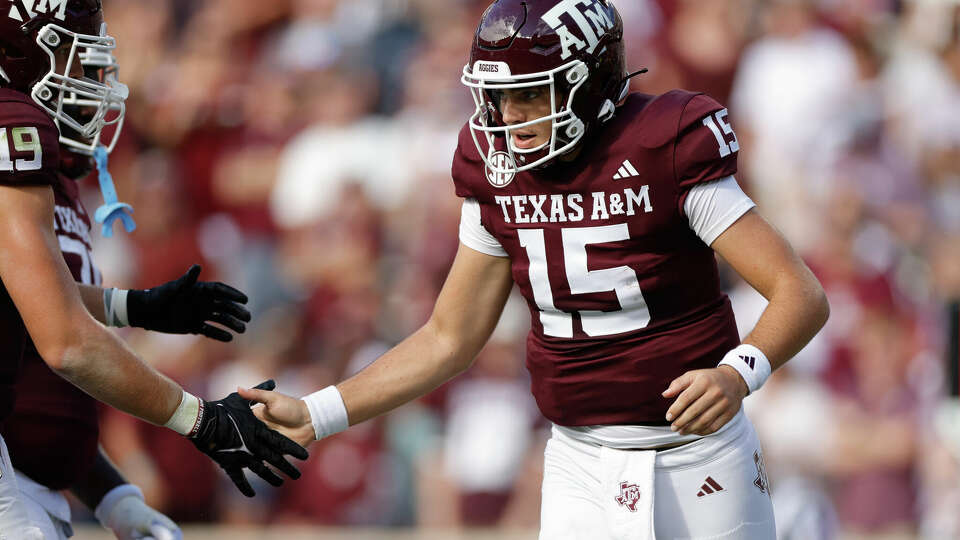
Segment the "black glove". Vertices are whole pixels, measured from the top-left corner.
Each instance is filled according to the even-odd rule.
[[[308,453],[304,448],[267,426],[254,416],[249,402],[235,392],[218,401],[203,401],[204,408],[196,436],[191,439],[195,446],[222,467],[241,492],[251,498],[255,495],[242,470],[248,468],[273,486],[280,486],[284,480],[263,464],[263,460],[293,479],[300,478],[300,472],[282,456],[288,454],[301,460],[307,459]],[[272,379],[256,385],[257,389],[272,390],[277,386]]]
[[[249,311],[243,306],[248,300],[246,294],[221,282],[197,282],[202,267],[194,263],[184,275],[175,280],[153,288],[144,290],[130,290],[127,297],[128,320],[130,325],[160,332],[182,334],[189,333],[200,334],[226,343],[234,338],[230,332],[211,325],[207,321],[218,323],[238,333],[245,332],[245,322],[252,320]]]

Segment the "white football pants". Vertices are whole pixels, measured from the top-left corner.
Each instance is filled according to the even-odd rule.
[[[1,436],[0,438],[0,540],[44,540],[44,536],[40,529],[33,525],[30,519],[18,485],[8,450]]]
[[[542,496],[540,540],[654,540],[776,540],[774,517],[759,442],[750,422],[742,412],[733,419],[729,429],[676,448],[660,451],[616,450],[579,441],[555,430],[546,447]]]
[[[39,528],[43,534],[44,540],[66,540],[74,535],[71,524],[71,512],[69,504],[63,494],[45,487],[34,481],[19,471],[16,471],[18,485],[21,492],[22,501],[33,526]]]

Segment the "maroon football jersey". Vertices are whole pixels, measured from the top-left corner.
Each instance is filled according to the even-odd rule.
[[[457,195],[479,200],[482,225],[501,243],[511,260],[513,277],[530,307],[533,325],[527,341],[527,365],[532,377],[532,391],[544,416],[559,425],[662,424],[671,401],[660,396],[674,378],[689,370],[715,367],[726,352],[740,343],[730,303],[720,289],[715,253],[692,232],[682,208],[690,187],[735,174],[738,145],[720,104],[705,95],[674,91],[658,96],[631,94],[612,119],[585,144],[576,160],[514,175],[488,173],[467,126],[461,133],[452,169]]]
[[[22,371],[17,386],[17,398],[13,413],[4,424],[3,435],[10,451],[14,466],[35,481],[52,489],[65,489],[72,485],[92,465],[98,450],[98,435],[97,401],[59,376],[48,367],[28,338],[23,357]],[[60,175],[58,184],[54,186],[55,206],[54,226],[64,258],[74,278],[79,283],[98,286],[101,281],[100,273],[92,263],[90,231],[91,221],[79,198],[78,187],[75,181]]]
[[[0,185],[9,186],[51,185],[57,183],[56,172],[59,161],[59,135],[50,117],[24,94],[0,87]],[[0,360],[0,420],[6,417],[12,409],[15,398],[15,383],[28,338],[24,324],[6,288],[0,282]]]

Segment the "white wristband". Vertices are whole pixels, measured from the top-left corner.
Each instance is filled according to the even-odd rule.
[[[105,314],[105,320],[108,326],[119,327],[124,327],[129,325],[127,309],[127,298],[129,290],[124,289],[111,288],[103,290],[103,295]]]
[[[302,398],[308,407],[317,441],[345,430],[349,427],[348,415],[341,395],[336,387],[332,385]]]
[[[194,436],[199,428],[203,415],[204,410],[203,401],[184,390],[183,391],[181,402],[170,418],[163,426],[173,430],[185,436],[190,437]]]
[[[753,345],[741,344],[727,353],[718,365],[729,365],[738,372],[747,384],[750,393],[759,389],[770,376],[772,369],[770,362],[762,351]]]

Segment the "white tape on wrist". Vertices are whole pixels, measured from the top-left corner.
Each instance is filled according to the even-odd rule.
[[[127,309],[127,298],[129,290],[124,289],[111,288],[104,289],[103,296],[105,312],[105,319],[108,326],[119,327],[124,327],[129,325]]]
[[[738,372],[747,384],[749,393],[752,393],[760,388],[770,376],[772,369],[770,362],[762,351],[753,345],[741,344],[727,353],[718,365],[729,365]]]
[[[199,428],[203,415],[203,401],[184,390],[183,391],[181,402],[170,418],[163,426],[173,430],[185,436],[190,437],[194,436]]]
[[[336,387],[332,385],[302,398],[308,407],[317,441],[345,430],[349,427],[348,415],[341,395]]]

